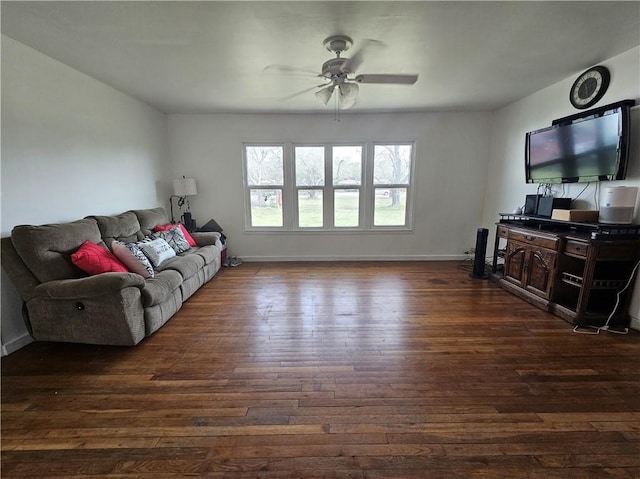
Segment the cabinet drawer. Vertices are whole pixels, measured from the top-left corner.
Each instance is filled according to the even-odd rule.
[[[565,253],[575,256],[579,257],[586,258],[587,254],[588,247],[588,243],[572,240],[567,240],[565,248]]]
[[[500,226],[500,224],[497,228],[496,236],[500,238],[507,238],[508,236],[508,229],[503,226]]]
[[[539,234],[520,231],[511,230],[508,235],[509,239],[521,242],[527,244],[545,248],[553,250],[557,250],[559,238],[540,235]]]

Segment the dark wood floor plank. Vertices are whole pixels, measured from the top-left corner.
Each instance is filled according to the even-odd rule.
[[[640,475],[640,334],[576,335],[569,324],[534,307],[486,281],[473,279],[456,262],[249,263],[226,269],[193,295],[173,318],[155,334],[133,348],[47,343],[34,343],[1,360],[1,476],[11,478],[201,478],[374,479],[389,478],[632,479]]]

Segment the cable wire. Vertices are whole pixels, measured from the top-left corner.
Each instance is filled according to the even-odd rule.
[[[574,199],[573,197],[573,201],[574,201],[580,197],[584,192],[591,184],[591,182],[590,181]]]
[[[587,326],[588,328],[595,329],[595,332],[588,333],[583,331],[579,331],[580,326],[576,325],[573,329],[573,332],[577,333],[586,334],[598,334],[602,331],[608,331],[612,333],[619,334],[628,334],[630,328],[626,327],[621,331],[613,330],[608,327],[613,317],[619,306],[620,302],[620,297],[623,292],[627,290],[631,283],[639,266],[640,266],[640,261],[638,261],[634,267],[628,280],[626,284],[616,295],[616,302],[606,322],[603,326],[598,327],[592,326]]]

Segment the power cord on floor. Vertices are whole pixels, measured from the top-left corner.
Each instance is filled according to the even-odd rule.
[[[466,271],[471,271],[473,268],[474,262],[473,258],[468,258],[461,260],[457,265],[458,269],[460,269]]]
[[[464,271],[473,271],[475,264],[475,260],[473,257],[469,257],[462,260],[458,263],[457,268]],[[492,261],[492,257],[487,257],[487,261],[485,263],[485,270],[491,271],[493,266],[492,262],[488,262],[489,258]]]
[[[591,334],[596,335],[600,333],[600,331],[606,331],[617,334],[628,334],[630,328],[626,327],[619,331],[614,329],[610,329],[609,325],[620,303],[620,296],[627,290],[631,283],[640,264],[639,260],[634,267],[626,284],[616,295],[616,303],[605,324],[599,327],[593,326],[581,326],[577,325],[573,328],[573,332],[583,334]],[[596,331],[580,331],[579,328],[584,328],[588,328]]]

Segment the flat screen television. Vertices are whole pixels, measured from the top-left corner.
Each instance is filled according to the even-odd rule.
[[[572,117],[566,121],[556,120],[553,126],[527,133],[525,139],[525,166],[527,183],[545,184],[621,180],[625,179],[628,158],[630,127],[630,114],[628,105],[607,109],[603,108]]]

